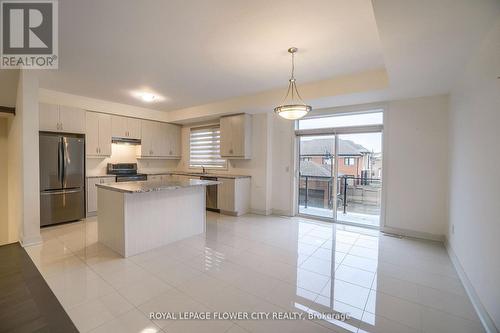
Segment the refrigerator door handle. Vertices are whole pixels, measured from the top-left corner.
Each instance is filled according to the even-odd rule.
[[[62,151],[62,143],[60,140],[58,143],[58,179],[62,185],[63,181],[63,177],[62,176],[63,172],[63,168],[62,163],[63,163],[62,158],[63,160]]]
[[[67,142],[65,136],[64,138],[63,136],[61,145],[62,159],[62,187],[65,188],[66,186],[66,170],[67,146]]]
[[[42,195],[46,195],[63,194],[69,194],[81,192],[83,190],[80,188],[76,188],[78,189],[65,190],[61,190],[45,191],[39,193]]]

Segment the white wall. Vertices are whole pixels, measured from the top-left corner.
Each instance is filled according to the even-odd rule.
[[[0,156],[3,156],[0,159],[0,245],[10,243],[17,240],[17,236],[13,239],[11,239],[9,229],[11,228],[9,224],[8,217],[8,159],[3,157],[8,157],[8,135],[7,126],[8,122],[6,118],[0,118]]]
[[[39,168],[39,141],[38,130],[39,126],[38,103],[38,79],[34,70],[21,70],[18,83],[16,109],[16,115],[9,119],[8,132],[8,168],[9,176],[8,183],[9,225],[19,227],[19,237],[23,245],[35,244],[41,241],[40,235]]]
[[[439,239],[445,235],[447,216],[448,142],[448,95],[436,96],[402,100],[388,102],[384,115],[384,176],[384,189],[386,197],[385,206],[385,230],[406,233],[411,235]]]
[[[447,143],[448,97],[444,95],[378,103],[374,108],[380,108],[382,104],[385,108],[384,125],[384,148],[386,172],[384,182],[386,197],[386,205],[385,230],[409,234],[415,236],[437,239],[442,239],[446,231],[447,211],[448,148]],[[294,138],[294,123],[274,116],[273,119],[272,206],[273,213],[281,215],[293,215],[295,209],[293,200],[295,188],[294,183]],[[358,107],[353,106],[339,109],[353,111],[358,110]],[[360,107],[366,110],[367,104]]]
[[[273,120],[272,155],[272,210],[273,214],[291,216],[294,214],[294,207],[293,203],[294,193],[294,161],[295,155],[294,144],[295,138],[293,121],[286,120],[274,114],[271,120]]]
[[[449,244],[480,302],[497,327],[500,331],[500,214],[499,206],[500,200],[500,155],[499,151],[500,136],[499,132],[500,118],[500,79],[496,78],[500,75],[500,19],[497,19],[496,25],[492,28],[473,57],[463,71],[463,75],[451,95],[450,128],[450,146],[451,150],[450,163],[451,174],[450,181],[450,201],[448,238]],[[496,10],[500,14],[500,3]]]

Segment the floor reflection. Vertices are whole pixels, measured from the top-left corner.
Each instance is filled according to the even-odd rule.
[[[301,332],[436,332],[441,331],[464,332],[481,332],[480,324],[442,244],[382,236],[374,230],[297,218],[250,215],[234,217],[208,213],[206,233],[128,258],[122,258],[98,242],[98,221],[94,218],[84,222],[42,229],[43,244],[26,249],[51,288],[80,330],[98,332],[133,319],[135,327],[151,329],[156,332],[194,329],[199,323],[184,323],[147,319],[149,311],[296,311],[318,315],[324,313],[348,313],[351,318],[345,321],[329,318],[301,322],[245,321],[203,323],[215,332],[228,330],[258,332],[296,331]]]

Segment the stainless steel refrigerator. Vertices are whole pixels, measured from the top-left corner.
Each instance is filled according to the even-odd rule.
[[[85,218],[85,177],[84,173],[85,167],[85,141],[83,136],[48,133],[40,133],[39,146],[40,170],[40,225],[44,226],[59,223],[79,220]]]

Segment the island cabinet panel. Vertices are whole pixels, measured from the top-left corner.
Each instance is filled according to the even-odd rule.
[[[251,145],[252,135],[252,116],[247,114],[242,114],[238,115],[221,117],[220,122],[220,130],[221,136],[220,140],[221,146],[220,148],[222,157],[229,159],[250,159],[252,147]]]
[[[105,157],[111,155],[111,142],[112,138],[111,119],[111,115],[93,112],[86,112],[86,155],[90,157]]]
[[[128,257],[163,246],[184,239],[201,234],[205,231],[206,220],[205,203],[205,188],[201,186],[188,186],[176,188],[141,192],[126,193],[103,187],[98,187],[98,217],[99,221],[98,240],[124,257]]]
[[[217,199],[218,203],[218,208],[222,214],[238,216],[248,213],[250,209],[250,178],[217,178],[222,183],[218,185]]]
[[[85,111],[82,109],[73,107],[63,106],[52,104],[40,103],[39,108],[39,130],[44,131],[71,133],[81,134],[85,133]]]
[[[87,179],[87,185],[86,189],[87,193],[87,216],[92,216],[96,214],[97,210],[97,189],[96,184],[115,183],[115,177],[93,177]]]

